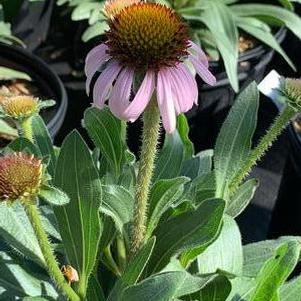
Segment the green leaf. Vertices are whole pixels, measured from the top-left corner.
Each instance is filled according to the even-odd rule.
[[[216,181],[215,174],[214,172],[210,172],[196,179],[195,180],[192,185],[194,186],[195,193],[194,200],[195,204],[198,205],[205,200],[210,199],[215,197],[216,187]]]
[[[263,22],[255,18],[249,18],[243,17],[245,18],[238,18],[238,26],[246,32],[260,41],[265,44],[272,48],[277,52],[284,58],[294,71],[296,71],[296,69],[293,63],[279,44],[277,40],[271,32],[266,30],[266,24]]]
[[[56,161],[56,157],[54,149],[50,135],[46,126],[42,118],[38,115],[37,115],[32,118],[33,137],[35,142],[35,145],[39,148],[40,152],[43,157],[49,157],[50,159],[49,164],[47,169],[50,175],[53,177],[55,172]]]
[[[93,2],[84,2],[80,4],[73,10],[71,17],[71,18],[73,21],[77,21],[82,20],[89,19],[92,12],[96,10],[99,11],[101,11],[103,5],[99,4],[101,3]]]
[[[146,234],[149,238],[159,222],[159,221],[162,216],[175,202],[179,200],[182,195],[184,190],[184,185],[190,180],[185,177],[179,177],[174,179],[160,180],[155,183],[151,189],[149,200],[149,204],[148,215],[149,216]]]
[[[184,155],[184,159],[188,159],[192,157],[194,154],[194,146],[190,139],[189,138],[189,125],[186,117],[184,114],[180,114],[177,118],[177,129],[180,136],[182,140],[183,141],[185,154]]]
[[[180,175],[188,177],[193,180],[198,177],[211,171],[212,165],[213,151],[211,150],[207,150],[199,153],[197,155],[190,159],[183,162],[182,169]]]
[[[117,281],[108,298],[107,301],[117,301],[121,298],[121,294],[124,289],[129,286],[134,284],[138,281],[146,266],[149,260],[153,250],[155,243],[156,239],[154,238],[149,239],[147,243],[142,247],[128,264],[125,269],[120,279]]]
[[[241,238],[240,232],[235,220],[225,214],[224,223],[220,234],[216,240],[200,255],[197,258],[198,270],[200,274],[206,274],[215,273],[219,270],[221,270],[231,274],[237,275],[241,275],[242,271],[243,261],[243,254]]]
[[[27,74],[23,72],[22,72],[12,69],[1,66],[0,67],[0,80],[8,80],[21,79],[29,81],[31,81],[31,77]]]
[[[54,187],[44,185],[39,192],[39,196],[41,197],[47,202],[51,205],[57,206],[61,206],[65,205],[69,203],[69,198],[65,193],[58,189]]]
[[[248,16],[263,17],[263,16],[270,17],[273,19],[277,19],[281,24],[285,24],[285,26],[289,29],[301,40],[301,21],[300,17],[293,12],[283,8],[275,5],[261,4],[238,4],[231,6],[231,9],[237,16],[244,17]]]
[[[211,1],[208,6],[201,15],[200,19],[207,27],[214,38],[217,45],[219,51],[222,57],[230,83],[234,90],[238,92],[239,88],[238,75],[237,69],[238,57],[238,38],[239,38],[237,26],[236,25],[234,16],[230,8],[225,5],[219,1]]]
[[[87,42],[91,39],[97,36],[102,35],[109,29],[107,22],[103,21],[101,21],[94,24],[87,28],[87,29],[82,36],[82,38],[83,42]]]
[[[209,283],[217,276],[215,275],[193,275],[186,271],[185,269],[178,260],[174,259],[172,259],[170,263],[166,266],[162,272],[181,271],[185,274],[185,277],[183,282],[179,287],[176,292],[175,297],[180,297],[189,295],[199,291]]]
[[[122,132],[122,126],[121,121],[114,117],[111,113],[107,107],[101,110],[96,108],[90,108],[85,111],[84,118],[84,125],[87,130],[90,137],[93,141],[96,146],[101,150],[101,153],[109,164],[112,172],[117,178],[120,175],[124,161],[125,157],[125,146],[123,141]]]
[[[157,239],[157,241],[150,263],[149,271],[158,271],[165,267],[173,256],[185,251],[199,247],[205,248],[213,242],[217,236],[220,230],[225,203],[222,199],[213,199],[211,200],[205,201],[194,211],[189,211],[168,220],[160,224],[154,233]]]
[[[37,263],[44,268],[45,262],[36,237],[34,231],[23,207],[19,204],[14,204],[9,206],[5,203],[0,203],[0,234],[5,241],[7,243],[14,249],[18,252]]]
[[[18,133],[16,129],[12,127],[6,122],[2,119],[0,119],[0,136],[2,137],[3,135],[13,137],[17,137],[18,135]]]
[[[103,187],[103,202],[100,207],[100,211],[105,214],[109,216],[114,220],[117,230],[122,234],[124,234],[124,227],[132,220],[134,205],[134,199],[132,194],[126,189],[120,186],[114,185],[107,185]]]
[[[172,134],[166,134],[165,139],[164,145],[162,149],[159,153],[156,163],[154,178],[154,182],[160,179],[167,179],[174,178],[178,176],[181,170],[185,152],[183,143],[181,137],[177,130]]]
[[[92,275],[89,280],[89,284],[87,292],[87,300],[104,301],[106,300],[104,295],[103,290],[95,275]]]
[[[259,273],[256,279],[256,286],[254,291],[251,296],[250,301],[280,300],[279,297],[279,289],[293,270],[298,262],[300,254],[300,244],[296,241],[292,241],[283,244],[277,248],[275,252],[274,257],[268,260],[263,267]]]
[[[259,95],[257,87],[255,83],[252,83],[241,93],[235,102],[225,122],[224,123],[217,139],[214,154],[214,163],[216,175],[217,193],[216,191],[218,197],[227,197],[227,186],[239,170],[246,158],[249,154],[251,146],[251,142],[257,123],[257,114],[259,102]]]
[[[182,272],[165,272],[167,273],[162,273],[151,277],[135,285],[131,286],[124,291],[121,301],[139,301],[143,300],[154,301],[169,301],[173,297],[174,297],[178,288],[184,280],[185,274]]]
[[[227,205],[226,213],[231,216],[233,217],[237,217],[248,205],[253,198],[257,188],[258,188],[259,184],[258,180],[254,179],[252,179],[247,181],[239,187],[235,193],[230,199]]]
[[[283,301],[301,301],[301,297],[300,293],[301,289],[301,276],[299,276],[286,283],[281,287],[280,294],[280,300]]]
[[[292,241],[300,244],[301,238],[289,236],[285,237],[282,237],[276,240],[270,240],[253,243],[244,246],[243,248],[244,256],[244,260],[243,275],[247,277],[253,278],[257,276],[260,270],[266,261],[273,257],[276,249],[283,244],[288,243]]]
[[[54,182],[56,187],[61,189],[68,194],[70,201],[68,205],[53,208],[57,218],[62,238],[69,263],[79,272],[80,286],[86,289],[89,276],[93,270],[96,261],[101,233],[101,225],[99,213],[99,209],[102,199],[102,194],[101,183],[98,177],[98,173],[94,165],[91,154],[87,146],[79,134],[75,131],[68,135],[63,144],[58,158]]]
[[[21,152],[26,151],[30,153],[31,154],[33,154],[38,157],[41,157],[41,154],[39,150],[34,144],[27,139],[22,137],[19,137],[10,143],[6,148],[7,149],[9,149],[15,152]]]
[[[58,295],[55,289],[51,284],[50,279],[41,274],[37,274],[33,272],[27,268],[26,269],[22,267],[20,262],[16,262],[13,258],[4,252],[0,252],[0,286],[7,290],[9,292],[15,297],[36,296],[48,296],[57,299]],[[20,300],[18,299],[12,299],[15,300]],[[54,300],[52,299],[46,299],[49,300]]]
[[[201,301],[223,301],[227,298],[231,291],[231,284],[227,277],[222,275],[219,275],[204,288],[201,291],[199,295],[200,296],[198,300]]]

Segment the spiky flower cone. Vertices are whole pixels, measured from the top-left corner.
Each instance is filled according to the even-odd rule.
[[[24,153],[15,153],[0,158],[0,200],[7,200],[12,201],[19,200],[32,199],[38,194],[40,186],[42,181],[43,171],[43,166],[40,160],[36,158],[32,155],[28,155]]]
[[[25,118],[29,117],[33,115],[39,111],[39,100],[36,98],[29,96],[14,96],[10,97],[6,97],[1,103],[2,110],[5,115],[12,118],[17,119]]]
[[[110,1],[106,1],[103,11],[105,15],[107,18],[112,19],[125,8],[133,4],[140,3],[144,1],[142,0],[108,0]]]

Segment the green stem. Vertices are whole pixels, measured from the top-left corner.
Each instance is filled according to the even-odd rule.
[[[47,235],[44,230],[41,221],[40,215],[36,205],[30,204],[25,206],[26,212],[29,219],[32,225],[36,235],[38,239],[38,242],[44,257],[49,274],[55,281],[59,289],[68,297],[70,301],[80,301],[79,297],[67,282],[64,277],[59,267],[57,262]]]
[[[21,125],[20,134],[19,132],[20,137],[24,137],[31,141],[32,142],[34,142],[33,136],[32,125],[32,117],[29,117],[21,121],[20,122],[20,127]]]
[[[160,116],[156,101],[152,101],[146,109],[143,118],[144,124],[143,128],[142,145],[138,172],[136,188],[134,216],[131,241],[131,255],[135,254],[139,249],[143,243],[145,235],[147,216],[148,197],[150,188],[151,180],[153,174],[155,157],[157,152],[157,146],[160,130]]]
[[[124,241],[125,240],[121,237],[117,237],[117,244],[118,258],[118,262],[121,269],[124,270],[124,269],[126,265],[126,249]]]
[[[293,117],[295,116],[296,112],[291,106],[286,106],[284,110],[281,112],[279,114],[265,135],[261,139],[258,145],[252,151],[247,159],[243,165],[237,173],[236,177],[231,181],[230,186],[230,193],[234,193],[242,182],[250,172],[253,166],[257,163],[270,147]]]
[[[121,273],[119,268],[113,258],[111,251],[110,246],[109,246],[104,249],[105,262],[108,268],[117,276],[121,276]]]

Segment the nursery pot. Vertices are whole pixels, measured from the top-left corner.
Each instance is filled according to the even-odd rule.
[[[27,73],[32,79],[33,84],[40,91],[41,98],[48,99],[53,99],[56,101],[56,105],[50,108],[43,110],[41,114],[49,130],[52,137],[54,138],[59,131],[64,120],[68,103],[66,91],[61,81],[58,77],[41,59],[24,49],[19,47],[4,44],[0,43],[0,66],[3,66]]]
[[[283,175],[282,180],[271,223],[269,236],[272,238],[287,235],[301,235],[301,186],[300,188],[301,180],[301,134],[297,133],[293,125],[291,124],[287,131],[290,143],[290,152]]]
[[[188,113],[191,130],[191,137],[195,144],[198,151],[206,149],[213,148],[217,136],[220,128],[227,115],[230,108],[234,101],[236,94],[232,88],[228,79],[227,75],[221,62],[210,62],[210,69],[217,79],[216,85],[212,87],[206,84],[199,82],[199,106]],[[238,76],[241,91],[253,81],[259,82],[263,79],[266,69],[275,52],[263,44],[240,55],[238,66]],[[286,28],[281,28],[276,34],[275,37],[280,44],[284,39],[286,35]]]

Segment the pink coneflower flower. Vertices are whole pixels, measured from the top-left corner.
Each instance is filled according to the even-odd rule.
[[[185,63],[190,62],[199,76],[208,84],[214,85],[216,81],[208,69],[208,61],[204,52],[195,44],[189,40],[188,28],[179,15],[171,9],[161,4],[147,3],[142,1],[125,7],[109,20],[109,29],[107,33],[107,41],[91,50],[86,59],[87,92],[89,95],[91,81],[96,72],[101,69],[101,72],[94,85],[93,96],[94,105],[100,108],[104,106],[106,99],[109,99],[108,105],[115,116],[126,121],[134,122],[144,111],[156,90],[157,101],[164,127],[169,134],[176,129],[176,115],[189,111],[198,100],[198,88],[194,77]],[[135,89],[138,82],[137,92],[132,96],[133,86]]]

